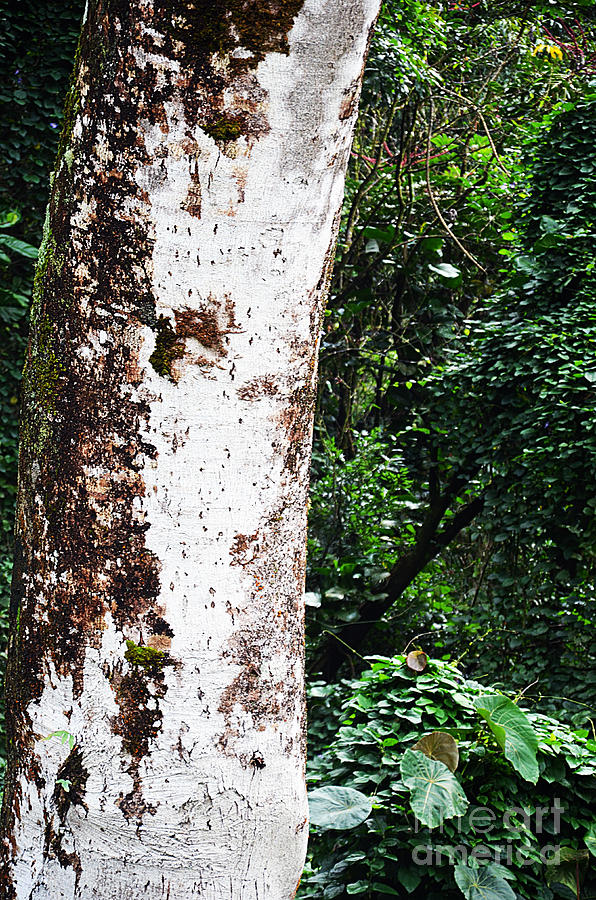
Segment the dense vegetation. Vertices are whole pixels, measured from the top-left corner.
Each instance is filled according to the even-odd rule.
[[[593,825],[596,796],[596,744],[587,731],[574,730],[538,712],[523,713],[514,702],[493,689],[464,678],[455,664],[432,661],[421,674],[411,670],[402,655],[391,660],[377,658],[358,680],[332,686],[322,682],[311,686],[312,740],[322,750],[311,763],[313,821],[318,825],[302,887],[303,897],[410,895],[416,900],[461,899],[461,887],[477,875],[473,865],[483,862],[484,892],[471,897],[505,900],[518,896],[544,900],[553,896],[550,885],[561,884],[561,896],[575,895],[576,867],[581,871],[583,897],[595,895],[596,877],[587,864],[596,833]],[[503,749],[498,743],[499,725],[508,733]],[[344,796],[341,785],[349,785],[353,796]]]
[[[314,835],[300,896],[523,898],[596,897],[594,597],[596,537],[596,279],[596,6],[592,0],[431,0],[388,0],[380,18],[366,73],[322,349],[313,466],[308,585],[308,646]],[[3,134],[0,151],[0,639],[5,647],[17,450],[19,388],[33,269],[82,3],[25,0],[16,8],[1,0]],[[431,809],[420,801],[420,783],[444,785]]]

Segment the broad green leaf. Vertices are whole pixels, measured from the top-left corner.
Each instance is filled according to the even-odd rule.
[[[586,845],[593,856],[596,856],[596,823],[592,823],[584,839]]]
[[[310,820],[312,824],[324,830],[334,829],[341,830],[351,829],[362,823],[369,815],[372,809],[372,800],[360,792],[351,788],[335,786],[328,786],[316,789],[309,794],[309,800]]]
[[[455,866],[455,881],[467,900],[515,900],[516,895],[497,869],[491,865],[481,867],[477,866],[470,866],[464,863],[460,863]]]
[[[381,228],[374,226],[366,226],[363,230],[363,236],[368,239],[374,239],[384,241],[390,241],[394,237],[396,228],[392,225],[388,225],[385,227]]]
[[[403,783],[410,789],[411,808],[420,822],[432,828],[437,826],[447,819],[463,815],[468,807],[468,801],[459,783],[444,763],[429,758],[419,751],[408,749],[404,754],[400,767]]]
[[[32,259],[36,259],[38,254],[37,248],[30,244],[8,235],[0,235],[0,244],[24,257]]]
[[[536,756],[538,745],[538,739],[526,715],[508,698],[502,695],[482,695],[476,701],[476,709],[479,715],[485,719],[506,757],[525,780],[536,784],[539,776],[539,771]]]
[[[417,867],[407,867],[400,866],[397,873],[397,879],[404,887],[408,893],[412,893],[419,885],[422,879],[422,877]]]
[[[545,215],[541,217],[540,226],[542,230],[546,233],[554,233],[561,230],[561,223],[551,217]]]
[[[444,241],[444,239],[439,237],[434,237],[430,238],[424,238],[421,242],[421,249],[424,254],[435,256],[441,253]]]
[[[457,769],[459,758],[459,753],[456,741],[451,735],[445,732],[435,731],[424,736],[416,743],[412,749],[421,751],[429,758],[442,762],[453,772]]]
[[[575,850],[570,847],[562,847],[555,855],[553,859],[548,861],[546,869],[546,881],[549,885],[555,883],[561,884],[569,888],[575,895],[577,891],[577,881],[579,873],[585,868],[589,861],[589,854],[587,850]]]
[[[361,880],[357,882],[349,883],[346,887],[346,891],[348,895],[354,895],[364,893],[368,891],[369,887],[369,882],[365,880]],[[340,886],[339,894],[343,891],[343,886]]]

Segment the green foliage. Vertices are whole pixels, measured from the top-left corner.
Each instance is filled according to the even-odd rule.
[[[401,759],[400,770],[403,783],[410,791],[410,802],[412,810],[419,822],[434,829],[446,819],[464,815],[468,806],[467,798],[457,780],[443,762],[428,758],[424,753],[408,748]]]
[[[595,532],[594,340],[593,253],[595,116],[590,66],[596,46],[593,10],[581,4],[452,4],[410,2],[386,7],[372,52],[348,186],[346,209],[322,355],[320,442],[344,455],[314,468],[309,588],[321,597],[320,607],[309,616],[311,645],[326,644],[313,663],[332,679],[339,664],[326,630],[355,666],[366,651],[394,652],[418,634],[429,631],[434,653],[465,657],[469,670],[520,690],[532,682],[546,709],[585,722],[593,713],[596,664],[593,648]],[[358,509],[357,491],[372,497],[390,465],[399,476],[401,500],[395,504],[377,492],[356,532],[336,510]],[[332,473],[345,466],[356,477],[344,479]],[[370,455],[362,437],[377,444]]]
[[[480,600],[472,616],[462,608],[462,617],[486,632],[502,629],[499,645],[523,648],[515,675],[517,685],[540,678],[548,693],[566,696],[569,666],[577,668],[572,698],[592,702],[596,680],[593,649],[589,636],[594,616],[593,577],[596,542],[595,508],[596,458],[593,369],[596,323],[593,269],[593,223],[596,217],[596,133],[594,122],[596,95],[588,91],[580,101],[560,105],[547,118],[543,137],[529,148],[525,161],[524,196],[520,199],[515,249],[508,252],[508,267],[502,272],[503,289],[479,306],[465,324],[468,337],[452,341],[445,364],[428,379],[433,407],[441,409],[441,454],[449,465],[473,473],[476,491],[483,491],[485,508],[474,525],[488,552],[489,568],[481,594],[490,597],[491,615]],[[512,653],[507,653],[498,677],[512,670]],[[491,674],[491,661],[484,659],[480,665]],[[493,653],[492,676],[499,660]],[[486,657],[486,642],[477,648]]]
[[[323,598],[321,608],[309,610],[309,633],[312,649],[316,646],[318,632],[325,628],[334,628],[356,617],[355,605],[374,593],[397,557],[397,545],[400,540],[405,544],[413,537],[408,527],[410,508],[416,505],[397,436],[384,434],[379,428],[370,433],[363,431],[355,439],[355,454],[350,458],[338,446],[334,439],[323,440],[312,456],[315,474],[311,495],[309,558],[309,587]]]
[[[369,816],[372,809],[372,801],[360,792],[352,788],[333,786],[327,786],[312,791],[309,795],[309,813],[310,823],[322,830],[334,829],[343,830],[354,828],[362,822]]]
[[[478,698],[475,703],[476,709],[479,715],[486,720],[505,756],[524,779],[535,784],[539,776],[539,770],[536,755],[538,747],[538,740],[526,716],[520,711],[519,707],[508,698],[504,696],[487,694]]]
[[[47,195],[49,173],[56,150],[69,74],[72,68],[75,47],[85,3],[75,0],[68,0],[39,3],[32,0],[21,0],[17,5],[1,0],[2,27],[0,38],[1,77],[0,84],[0,104],[2,111],[3,133],[0,145],[1,207],[21,210],[23,233],[37,239],[31,243],[37,243]]]
[[[409,669],[403,655],[392,659],[375,658],[359,679],[334,685],[311,684],[310,782],[315,790],[347,786],[373,799],[373,813],[350,832],[312,830],[309,861],[298,897],[329,898],[356,895],[374,899],[386,894],[422,900],[491,896],[511,898],[510,889],[521,900],[549,900],[558,895],[551,875],[558,858],[552,847],[565,848],[565,853],[584,854],[594,832],[596,791],[596,742],[590,732],[573,729],[557,720],[520,707],[504,694],[464,677],[455,664],[433,660],[420,675]],[[521,733],[529,744],[537,744],[538,784],[524,777],[509,760],[478,709],[491,709],[493,717],[506,719],[505,731]],[[456,739],[461,763],[454,775],[442,761],[433,761],[414,748],[423,736],[437,730]],[[439,791],[441,784],[446,785],[431,817],[422,815],[437,826],[430,829],[414,813],[426,809],[424,794]],[[596,890],[596,870],[592,864],[582,870],[582,897]],[[458,800],[460,816],[454,816],[451,804],[454,795],[467,798],[466,804]],[[515,719],[509,704],[518,711]]]
[[[458,863],[455,867],[455,881],[467,900],[515,900],[515,895],[498,868],[491,864],[481,867]]]

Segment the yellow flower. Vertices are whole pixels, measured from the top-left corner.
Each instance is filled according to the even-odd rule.
[[[556,44],[547,44],[543,42],[539,42],[534,48],[532,52],[533,57],[546,53],[553,59],[563,60],[563,55],[562,51]]]

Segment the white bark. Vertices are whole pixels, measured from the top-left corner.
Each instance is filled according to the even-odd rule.
[[[153,612],[168,626],[151,631],[142,615],[124,625],[106,591],[105,609],[77,639],[84,645],[80,674],[70,673],[47,652],[41,662],[42,689],[26,706],[28,770],[14,762],[15,780],[9,794],[13,818],[6,843],[8,896],[24,900],[92,898],[201,898],[205,900],[283,900],[294,896],[304,860],[307,836],[302,647],[303,586],[309,454],[318,333],[352,133],[362,66],[378,0],[305,0],[289,34],[289,53],[271,52],[255,67],[251,110],[269,123],[262,134],[219,141],[188,120],[185,104],[175,90],[166,98],[162,122],[134,122],[142,139],[142,159],[133,176],[144,198],[144,210],[132,205],[128,215],[141,217],[150,230],[152,253],[144,262],[157,308],[178,335],[168,377],[155,371],[156,329],[148,324],[125,327],[125,342],[135,352],[125,398],[146,409],[139,446],[155,450],[137,454],[135,474],[144,484],[133,503],[134,522],[145,524],[144,547],[159,564],[159,591]],[[98,214],[91,195],[81,192],[69,218],[80,286],[75,299],[82,314],[96,302],[85,256],[92,244]],[[114,485],[133,476],[92,457],[82,467],[88,504],[108,533],[115,513]],[[90,378],[124,340],[115,316],[105,315],[105,327],[92,326],[76,351],[80,371]],[[147,717],[126,724],[122,684],[127,675],[146,685],[148,708],[156,711],[141,749],[131,750],[131,728],[145,726]],[[150,63],[169,85],[182,75],[180,62],[159,53],[159,29],[143,25],[153,44],[131,48],[140,70]],[[90,180],[112,165],[111,130],[118,127],[119,101],[114,91],[114,122],[105,122],[88,167]],[[42,623],[52,586],[71,577],[58,563],[51,578],[22,577],[37,605],[34,620]],[[83,62],[83,101],[73,129],[73,143],[83,137],[92,117],[86,114]],[[119,564],[114,556],[95,575],[99,594]],[[226,105],[243,104],[241,84],[227,88]],[[50,734],[62,730],[74,735],[75,751]],[[166,653],[142,658],[136,645]],[[73,752],[85,775],[76,782]],[[66,152],[60,165],[79,165]],[[74,781],[67,793],[56,781]],[[48,553],[42,539],[34,552]]]

